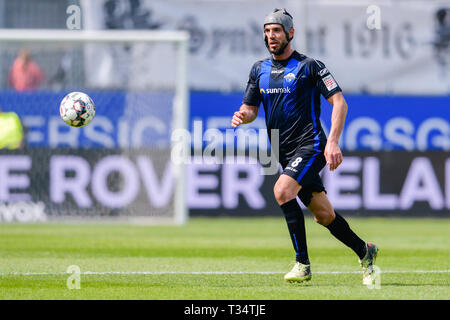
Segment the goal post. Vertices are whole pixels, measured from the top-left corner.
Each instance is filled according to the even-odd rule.
[[[171,163],[170,154],[172,149],[171,132],[177,129],[188,129],[189,95],[187,72],[189,34],[183,31],[143,30],[86,30],[0,29],[0,72],[2,79],[0,90],[0,109],[17,113],[27,129],[26,149],[10,151],[0,150],[0,158],[8,156],[27,157],[31,163],[28,172],[29,184],[25,191],[11,191],[0,200],[13,204],[18,200],[43,203],[49,220],[118,220],[172,223],[182,225],[188,221],[185,170],[183,163]],[[81,128],[69,128],[59,118],[59,103],[61,98],[71,91],[83,91],[90,95],[96,106],[96,117],[88,126]],[[14,86],[12,74],[17,57],[25,48],[29,57],[46,78],[35,87],[23,90]],[[29,195],[20,198],[19,193]]]

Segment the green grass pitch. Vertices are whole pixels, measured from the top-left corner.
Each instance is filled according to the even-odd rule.
[[[325,228],[316,224],[309,214],[306,218],[308,243],[313,276],[310,282],[302,284],[284,283],[283,276],[293,266],[294,254],[283,218],[192,218],[186,226],[149,226],[106,224],[74,225],[58,224],[23,225],[18,224],[0,225],[0,299],[89,299],[208,300],[273,300],[338,299],[427,299],[446,300],[450,298],[450,219],[347,218],[353,230],[365,240],[376,242],[380,249],[376,265],[381,269],[380,288],[370,289],[362,284],[360,269],[356,255],[332,236]],[[79,291],[67,289],[67,267],[77,265],[81,270]]]

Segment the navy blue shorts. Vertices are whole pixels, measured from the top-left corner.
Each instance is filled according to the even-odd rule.
[[[293,156],[285,166],[283,166],[283,170],[282,174],[286,174],[298,182],[302,187],[298,195],[301,201],[307,206],[310,204],[313,192],[326,192],[321,178],[319,174],[326,164],[326,160],[324,156],[323,148],[314,147],[313,145],[303,146],[298,148]]]

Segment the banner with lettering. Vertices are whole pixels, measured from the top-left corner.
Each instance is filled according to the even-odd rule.
[[[38,92],[22,93],[0,90],[0,106],[4,112],[17,112],[26,130],[25,143],[28,147],[73,148],[116,148],[143,147],[150,148],[169,147],[171,138],[170,113],[171,95],[166,93],[136,93],[110,90],[106,91],[87,91],[96,104],[96,116],[88,126],[80,128],[69,127],[60,119],[58,105],[67,92]],[[361,150],[384,151],[393,150],[420,151],[433,150],[450,151],[450,96],[387,96],[353,95],[345,95],[349,107],[345,125],[340,140],[341,150],[348,151]],[[221,140],[224,145],[232,143],[239,147],[238,136],[243,132],[259,134],[261,129],[266,129],[264,110],[260,108],[258,116],[255,121],[236,130],[231,127],[231,117],[239,107],[242,100],[242,93],[229,93],[191,92],[190,97],[189,127],[192,137],[199,137],[201,144],[206,148],[208,131],[218,130],[222,136]],[[322,125],[327,134],[331,125],[332,106],[322,98]],[[250,139],[244,147],[255,148],[259,139]]]
[[[172,212],[175,183],[171,162],[163,153],[144,149],[129,153],[105,149],[87,150],[34,148],[26,150],[14,151],[0,150],[0,221],[14,221],[25,222],[61,219],[126,219],[152,216],[157,217]],[[335,209],[346,215],[365,216],[425,216],[450,217],[450,156],[444,152],[398,152],[349,152],[344,155],[344,161],[336,171],[330,172],[326,167],[321,173],[328,196]],[[279,174],[261,175],[261,166],[258,162],[242,161],[235,157],[221,163],[210,161],[198,161],[193,158],[185,165],[186,183],[186,199],[191,216],[201,215],[216,216],[281,216],[281,212],[273,196],[273,186]]]
[[[213,1],[191,0],[146,0],[134,1],[124,0],[92,1],[86,0],[81,2],[84,16],[83,24],[85,29],[124,29],[187,30],[190,34],[189,84],[192,89],[222,91],[242,90],[245,86],[252,63],[270,56],[263,42],[263,22],[265,15],[277,7],[285,7],[294,16],[294,27],[296,31],[293,42],[295,49],[325,63],[344,91],[384,94],[446,94],[450,92],[450,6],[448,1],[355,1],[301,1],[289,0],[281,1],[263,0]],[[97,60],[101,52],[93,51],[86,61]],[[125,57],[116,56],[119,62],[127,61],[127,52],[121,52]],[[108,79],[108,73],[103,73],[103,79],[96,80],[101,84]],[[155,83],[162,79],[154,79]]]

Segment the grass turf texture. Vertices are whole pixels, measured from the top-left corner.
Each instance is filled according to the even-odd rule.
[[[381,288],[371,290],[362,284],[362,277],[356,255],[332,236],[327,230],[307,217],[306,221],[308,244],[313,276],[310,282],[302,284],[289,284],[284,282],[283,275],[293,267],[294,254],[285,223],[282,218],[265,218],[243,219],[222,218],[218,219],[193,218],[183,227],[169,226],[103,225],[98,224],[84,225],[45,224],[39,225],[0,225],[0,299],[158,299],[247,300],[274,299],[278,300],[333,299],[450,299],[450,272],[410,274],[409,270],[437,271],[449,270],[450,219],[395,219],[389,218],[347,219],[354,231],[364,239],[376,243],[381,249],[376,265],[385,273],[381,273]],[[65,284],[69,276],[66,272],[69,265],[79,265],[81,272],[81,290],[69,290]],[[25,273],[46,273],[37,275]],[[145,274],[131,272],[150,272]],[[220,274],[207,272],[225,272]]]

